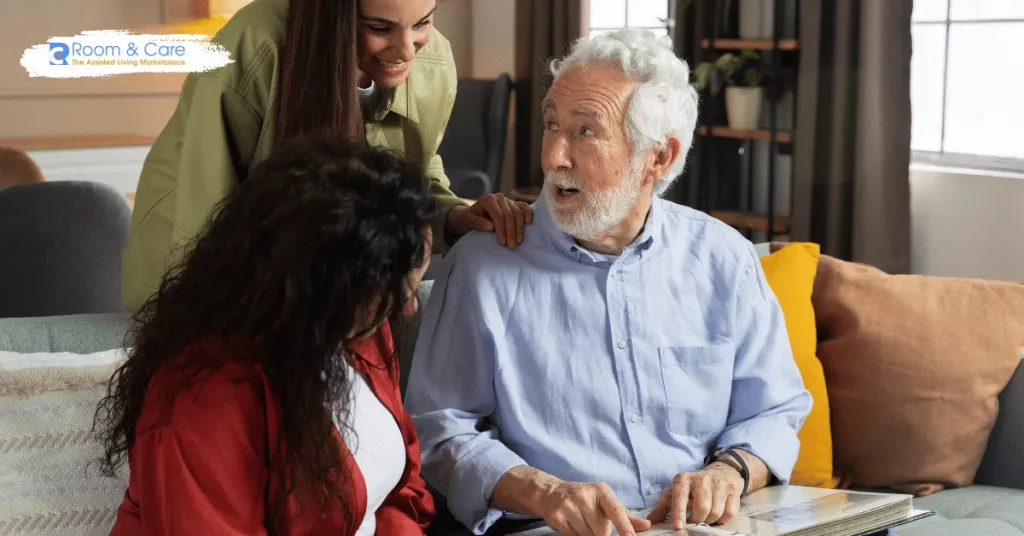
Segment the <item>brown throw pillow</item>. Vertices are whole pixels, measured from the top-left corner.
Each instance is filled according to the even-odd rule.
[[[919,495],[972,483],[998,412],[998,396],[1020,363],[1024,349],[1024,286],[1016,283],[916,275],[890,275],[870,266],[846,262],[822,254],[812,297],[819,333],[818,356],[824,367],[832,417],[835,471],[846,487],[890,487]]]

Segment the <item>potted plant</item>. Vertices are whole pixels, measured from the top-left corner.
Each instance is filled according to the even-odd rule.
[[[722,54],[713,62],[702,62],[695,70],[697,87],[702,90],[708,90],[715,96],[725,87],[726,111],[730,128],[745,130],[752,130],[758,128],[762,105],[765,95],[765,85],[770,83],[771,74],[763,62],[760,54],[752,50],[743,50],[737,54],[731,53]]]

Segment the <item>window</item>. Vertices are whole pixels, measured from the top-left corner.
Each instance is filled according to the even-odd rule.
[[[913,56],[911,64],[912,144],[915,160],[952,165],[1024,171],[1024,136],[1019,129],[1024,123],[1024,98],[1020,97],[1024,76],[1024,62],[1017,56],[1024,48],[1024,0],[915,0],[912,19]]]
[[[589,35],[595,35],[613,30],[627,27],[648,29],[660,35],[669,35],[669,0],[589,0],[588,9],[589,15],[588,25]]]

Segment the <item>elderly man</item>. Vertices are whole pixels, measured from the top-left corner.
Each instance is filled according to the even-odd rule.
[[[454,517],[480,535],[504,515],[542,518],[558,532],[583,535],[640,532],[671,515],[674,525],[722,522],[735,514],[742,494],[789,478],[798,453],[797,433],[812,404],[792,357],[782,312],[763,274],[752,244],[726,225],[699,212],[659,198],[682,169],[695,127],[697,95],[689,83],[689,69],[663,41],[644,31],[626,30],[579,42],[568,57],[553,65],[554,82],[543,103],[545,185],[532,228],[519,248],[512,252],[484,234],[466,236],[446,258],[425,311],[406,400],[420,434],[425,478],[445,495]]]

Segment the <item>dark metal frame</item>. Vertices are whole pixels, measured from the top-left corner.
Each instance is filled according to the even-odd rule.
[[[723,96],[711,94],[702,104],[708,111],[705,117],[706,134],[702,135],[698,131],[695,137],[700,139],[691,164],[688,197],[695,208],[709,212],[716,210],[716,162],[714,149],[716,138],[713,133],[715,127],[714,114]],[[706,60],[714,59],[720,51],[716,47],[718,30],[725,15],[718,0],[696,0],[694,7],[692,41],[695,58],[693,67]],[[776,155],[780,144],[777,140],[778,134],[777,101],[769,99],[768,124],[769,141],[768,152],[767,217],[766,241],[774,240],[776,229],[776,189],[777,184]],[[773,5],[774,11],[772,48],[761,51],[773,74],[775,89],[781,89],[786,84],[782,77],[782,60],[780,43],[785,13],[783,1],[775,1]],[[747,161],[746,170],[747,178],[746,212],[754,212],[754,140],[745,140],[741,150]],[[794,0],[796,4],[796,39],[799,35],[799,0]],[[748,229],[744,234],[750,239],[753,234],[753,229]],[[795,83],[792,89],[795,102],[797,89]],[[709,47],[704,48],[701,43],[706,38]],[[781,98],[783,91],[774,91],[775,95]],[[791,53],[799,53],[799,47]]]

